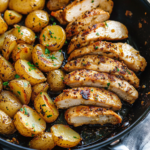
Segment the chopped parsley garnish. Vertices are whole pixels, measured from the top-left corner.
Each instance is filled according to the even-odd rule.
[[[95,46],[95,49],[98,49],[98,46]]]
[[[48,115],[47,118],[52,117],[52,115]]]
[[[15,76],[16,79],[20,78],[20,77],[17,73]]]
[[[20,95],[21,95],[21,92],[19,91],[16,92]]]
[[[129,73],[127,74],[132,74],[128,71],[130,70],[125,70]]]
[[[37,38],[37,36],[34,37]]]
[[[23,112],[23,108],[21,108],[20,111]]]
[[[83,66],[87,64],[83,63],[82,62]]]
[[[18,28],[18,32],[20,32],[20,27],[19,26],[15,27]]]
[[[105,20],[105,24],[108,28],[108,25]]]
[[[41,120],[41,118],[37,119],[40,120]]]
[[[61,77],[62,80],[65,78]]]
[[[56,66],[56,64],[52,64],[55,66]]]
[[[122,84],[118,83],[119,86],[122,86],[120,85]]]
[[[57,37],[53,37],[56,39],[57,39]]]
[[[42,54],[39,56],[44,57],[44,55]]]
[[[42,92],[39,93],[42,94]]]
[[[41,23],[39,21],[39,26],[41,26]]]
[[[53,25],[56,25],[56,22],[54,22]]]
[[[119,71],[119,69],[117,68],[118,73]]]
[[[4,87],[5,86],[9,85],[9,82],[7,81],[5,82],[3,82]]]
[[[38,63],[36,61],[35,65],[38,67]]]
[[[49,49],[45,48],[45,54],[50,54],[50,53]]]
[[[12,16],[10,13],[9,16]]]
[[[41,105],[44,106],[46,106],[46,104]]]
[[[78,139],[80,139],[75,136],[72,137]]]
[[[26,63],[30,66],[29,71],[34,70],[36,69],[34,65],[29,62]]]
[[[49,46],[49,44],[46,44],[46,46]]]
[[[93,0],[90,2],[93,3],[95,1]]]
[[[34,135],[35,134],[30,135],[33,137]]]
[[[20,49],[19,46],[18,49]]]
[[[45,41],[45,35],[43,33],[43,37],[44,39],[43,40]]]
[[[29,115],[28,114],[26,107],[24,107],[25,115]]]
[[[29,85],[25,82],[24,81],[24,86],[27,87]]]
[[[54,21],[54,18],[49,19],[52,21]]]
[[[23,35],[23,33],[20,34]]]
[[[28,123],[25,124],[28,125]]]
[[[35,124],[32,124],[32,128],[35,128]]]
[[[107,83],[108,88],[110,85],[110,83]]]
[[[59,50],[59,52],[62,52],[62,50]]]
[[[56,56],[55,58],[53,54],[51,58],[53,61],[53,59],[57,59]]]
[[[93,92],[93,88],[91,91]]]
[[[97,97],[95,97],[95,100],[97,100]]]
[[[96,33],[97,36],[99,36],[99,33]]]
[[[65,45],[66,44],[69,42],[65,41]]]

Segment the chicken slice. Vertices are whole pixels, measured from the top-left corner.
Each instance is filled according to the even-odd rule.
[[[111,0],[91,0],[93,1],[89,0],[75,0],[64,9],[64,17],[66,21],[71,22],[78,18],[80,16],[85,12],[95,8],[98,7],[107,12],[111,13],[113,8],[113,1]]]
[[[116,113],[114,111],[105,109],[105,108],[90,106],[76,106],[78,107],[73,107],[68,109],[65,113],[65,118],[68,123],[69,124],[75,126],[73,127],[81,126],[87,124],[98,124],[102,125],[107,124],[114,124],[112,125],[118,124],[122,122],[122,118]]]
[[[120,40],[128,38],[128,31],[126,27],[126,26],[121,23],[116,21],[111,21],[109,20],[102,23],[99,23],[92,26],[88,29],[81,32],[77,35],[73,37],[68,47],[68,54],[70,54],[73,50],[87,45],[94,41],[101,40]]]
[[[121,109],[122,105],[121,101],[120,100],[117,95],[113,93],[102,88],[88,87],[79,87],[81,88],[77,88],[71,89],[63,90],[63,94],[62,92],[54,101],[58,109],[65,109],[73,106],[82,105],[88,105],[99,106],[108,108],[112,108],[113,110],[117,110]]]
[[[77,58],[76,60],[73,60],[67,63],[64,67],[65,71],[69,72],[81,69],[85,69],[92,70],[100,72],[108,73],[119,76],[119,77],[123,77],[123,79],[127,80],[129,83],[133,85],[137,88],[139,87],[139,79],[135,74],[133,71],[129,70],[125,64],[116,60],[109,58],[105,56],[93,55],[86,55],[81,58]]]
[[[77,70],[79,71],[74,71],[66,75],[64,79],[64,83],[69,86],[72,87],[92,87],[103,87],[115,93],[122,99],[125,101],[126,101],[131,104],[133,104],[138,97],[138,93],[136,89],[126,81],[118,78],[116,76],[105,73],[100,73],[96,71],[88,70]]]
[[[81,31],[86,30],[89,28],[87,27],[94,25],[98,23],[103,22],[109,19],[110,16],[108,12],[106,12],[103,10],[99,8],[96,8],[98,9],[94,9],[89,11],[84,12],[81,16],[76,19],[76,20],[69,23],[66,28],[66,33],[67,39],[69,39],[75,35],[79,34]]]
[[[68,61],[69,61],[76,58],[81,57],[85,55],[91,55],[95,54],[102,55],[112,58],[115,58],[124,62],[127,66],[130,69],[137,72],[140,71],[144,71],[146,66],[147,66],[147,62],[146,62],[145,58],[140,55],[139,51],[135,50],[133,47],[128,44],[124,43],[114,43],[103,41],[98,41],[96,42],[91,44],[86,47],[85,47],[78,49],[74,50],[70,55],[68,59]]]

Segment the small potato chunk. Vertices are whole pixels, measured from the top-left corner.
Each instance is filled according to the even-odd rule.
[[[46,79],[43,73],[32,64],[29,62],[29,61],[20,59],[16,61],[15,66],[16,73],[22,77],[23,77],[31,83],[31,85],[33,85],[44,82],[45,80],[46,82]]]
[[[1,110],[0,111],[0,133],[3,134],[12,134],[16,131],[13,121],[6,113]]]
[[[30,82],[26,80],[22,79],[14,79],[16,80],[11,80],[9,83],[10,90],[16,95],[22,104],[28,104],[30,101],[32,91]]]
[[[6,113],[9,117],[13,118],[13,117],[16,113],[22,106],[22,105],[15,95],[9,91],[2,91],[0,95],[0,109]]]
[[[14,48],[16,47],[17,43],[17,39],[14,35],[10,34],[6,36],[4,40],[2,52],[3,56],[6,60],[9,60],[9,57]]]
[[[44,72],[48,72],[52,70],[54,70],[60,68],[60,66],[61,66],[64,59],[64,58],[63,54],[61,50],[59,51],[50,52],[49,49],[45,48],[43,45],[39,44],[37,44],[34,48],[32,52],[32,57],[33,63],[37,66],[38,66],[39,69]]]
[[[28,15],[25,20],[25,26],[31,29],[35,32],[40,32],[43,28],[47,26],[49,22],[49,16],[47,12],[42,10],[36,10],[34,11],[29,14]]]
[[[35,42],[35,33],[30,29],[24,26],[17,26],[19,25],[15,26],[14,31],[13,29],[12,33],[16,38],[17,36],[17,43],[26,43],[31,45],[32,44]]]
[[[34,106],[39,115],[48,123],[54,122],[57,118],[59,114],[59,113],[53,102],[46,92],[42,92],[35,98],[34,102]]]
[[[81,138],[79,134],[73,130],[68,126],[67,125],[57,124],[58,125],[54,125],[51,127],[51,131],[54,141],[55,144],[61,147],[66,148],[74,147],[74,146],[78,145],[81,140]]]
[[[40,43],[44,46],[46,46],[49,50],[53,51],[58,50],[60,50],[64,44],[66,39],[66,34],[63,28],[57,25],[51,25],[53,26],[48,26],[43,29],[40,35]]]
[[[11,64],[11,63],[6,60],[5,58],[0,55],[0,67],[1,65],[0,70],[0,78],[4,81],[6,81],[11,80],[15,78],[15,74],[16,74],[15,70]]]
[[[5,11],[6,10],[8,6],[9,0],[0,0],[0,13]]]
[[[47,82],[45,83],[36,84],[36,85],[32,87],[32,91],[31,100],[34,101],[34,100],[40,92],[47,92],[48,88],[49,88],[49,84]]]
[[[22,15],[12,10],[6,10],[4,14],[4,19],[8,25],[12,25],[16,24],[20,22],[22,18]]]
[[[55,146],[55,144],[51,133],[47,132],[45,132],[43,133],[39,135],[38,135],[32,139],[29,143],[30,148],[41,150],[50,150],[54,148]]]
[[[3,89],[3,83],[1,77],[0,80],[0,93]]]
[[[26,137],[32,137],[41,133],[45,131],[46,127],[46,122],[39,116],[37,112],[28,106],[27,105],[23,105],[21,109],[15,114],[14,119],[14,124],[16,128],[19,132],[22,135]]]
[[[50,90],[54,92],[61,91],[65,88],[65,84],[63,82],[64,76],[65,78],[65,74],[62,70],[58,69],[60,70],[56,70],[50,71],[47,77],[47,82],[48,82],[50,86]]]
[[[19,44],[13,49],[12,54],[12,58],[14,62],[18,60],[19,59],[24,59],[30,61],[32,60],[32,54],[33,46],[28,44]]]
[[[4,20],[1,16],[1,13],[0,16],[0,34],[2,34],[8,29],[8,25],[6,24]]]

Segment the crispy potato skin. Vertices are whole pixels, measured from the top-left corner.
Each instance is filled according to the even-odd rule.
[[[3,18],[1,16],[0,14],[0,34],[6,33],[5,32],[8,28],[8,26],[5,22]]]
[[[39,10],[43,9],[45,4],[45,0],[10,0],[9,3],[9,8],[16,11],[17,12],[23,14],[27,14],[35,10]]]
[[[51,133],[49,132],[45,132],[41,134],[40,134],[35,137],[29,142],[30,148],[32,148],[42,150],[50,150],[54,148],[55,146],[55,144]]]
[[[9,0],[0,0],[0,13],[4,12],[7,8],[8,6]]]
[[[13,118],[13,117],[16,113],[22,106],[22,105],[15,95],[9,91],[2,91],[0,95],[0,109],[6,113],[9,117]]]
[[[18,130],[20,134],[26,137],[32,137],[41,133],[46,129],[46,122],[39,116],[37,112],[28,106],[27,105],[23,105],[21,109],[15,114],[14,119],[14,124],[17,130]]]
[[[42,92],[35,98],[34,102],[34,106],[36,110],[39,114],[46,122],[50,123],[55,121],[59,115],[59,113],[53,102],[46,92]]]
[[[56,144],[57,145],[64,148],[68,148],[73,147],[77,145],[78,145],[81,140],[81,139],[80,135],[68,126],[67,125],[57,124],[58,125],[54,125],[51,127],[51,131],[54,141]]]
[[[12,120],[6,113],[1,110],[0,111],[0,133],[3,134],[13,134],[16,130],[14,124]]]
[[[42,10],[36,10],[32,12],[28,14],[28,15],[25,20],[25,26],[31,29],[35,32],[40,32],[42,29],[43,28],[47,26],[49,22],[49,16],[47,12]]]

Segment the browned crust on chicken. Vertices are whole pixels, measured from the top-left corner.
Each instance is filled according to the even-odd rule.
[[[91,106],[76,106],[78,107],[73,107],[68,109],[65,113],[65,118],[68,123],[69,124],[75,126],[75,127],[84,125],[85,124],[102,124],[100,125],[109,124],[118,124],[122,122],[122,119],[118,114],[111,110],[108,110],[104,108]]]

